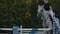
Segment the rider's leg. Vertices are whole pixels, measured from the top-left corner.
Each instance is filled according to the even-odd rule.
[[[54,14],[53,16],[53,11],[51,11],[53,10],[49,11],[49,15],[53,26],[53,20]],[[51,33],[53,33],[53,30],[50,30]]]
[[[53,14],[54,14],[52,10],[51,11],[50,9],[49,14],[53,20]]]
[[[53,21],[53,14],[54,14],[52,10],[51,10],[47,13],[50,15],[51,19],[52,23]]]

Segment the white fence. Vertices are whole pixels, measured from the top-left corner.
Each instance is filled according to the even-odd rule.
[[[22,26],[19,26],[21,27],[17,29],[21,32],[19,33],[22,34],[23,30],[24,31],[28,32],[34,30],[31,28],[22,28]],[[52,29],[53,28],[38,28],[38,31],[48,31]],[[11,30],[12,32],[13,28],[0,28],[0,30]]]
[[[22,28],[22,27],[21,25],[19,29],[18,27],[18,31],[20,31],[20,34],[24,33],[22,32],[24,31],[29,32],[27,31],[32,31],[34,29],[30,28]],[[38,31],[47,31],[52,30],[52,28],[38,28]],[[13,31],[13,28],[0,28],[0,30],[9,30]],[[59,28],[60,28],[60,27],[59,26]]]

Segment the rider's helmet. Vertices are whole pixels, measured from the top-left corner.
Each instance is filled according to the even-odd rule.
[[[49,0],[44,0],[44,3],[47,3],[48,1]]]

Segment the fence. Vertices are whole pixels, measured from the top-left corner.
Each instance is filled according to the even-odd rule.
[[[32,33],[34,29],[34,31],[37,31],[38,30],[38,31],[48,31],[51,30],[52,28],[22,28],[22,26],[20,26],[20,28],[18,28],[17,26],[14,26],[13,28],[0,28],[0,30],[11,30],[11,31],[16,31],[16,32],[13,33],[13,34],[15,33],[16,34],[17,31],[20,31],[19,34],[22,34],[23,33],[23,31],[27,31],[27,32],[30,31],[29,33]],[[15,28],[15,30],[13,28]],[[18,29],[18,30],[16,30],[16,29]],[[17,27],[17,28],[16,27]]]
[[[0,28],[0,30],[10,30],[14,32],[12,34],[16,34],[16,33],[22,34],[23,33],[23,31],[29,32],[29,34],[32,34],[33,30],[35,33],[36,31],[49,31],[49,30],[52,30],[52,28],[22,28],[22,26],[20,26],[20,28],[16,26],[13,26],[13,28]],[[56,33],[54,33],[54,32],[57,32],[55,31],[53,32],[53,34],[56,34]],[[15,29],[14,29],[15,28]],[[19,31],[20,31],[20,32]],[[29,31],[30,31],[30,32]],[[34,34],[34,33],[33,34]]]
[[[0,30],[13,30],[13,34],[18,34],[16,33],[21,34],[24,32],[22,31],[32,31],[28,33],[30,34],[34,34],[37,30],[41,30],[46,31],[53,30],[53,34],[58,34],[59,30],[60,27],[58,27],[55,20],[53,20],[53,28],[22,28],[22,24],[20,27],[20,28],[17,26],[13,26],[13,28],[0,28]],[[19,31],[20,31],[20,32],[19,33]],[[34,32],[33,33],[33,31],[34,31]]]

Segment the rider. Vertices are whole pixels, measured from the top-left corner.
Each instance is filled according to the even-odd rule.
[[[44,7],[43,8],[45,9],[43,9],[51,18],[52,21],[53,17],[53,12],[51,4],[47,1],[49,0],[44,0],[44,5],[43,3]]]

